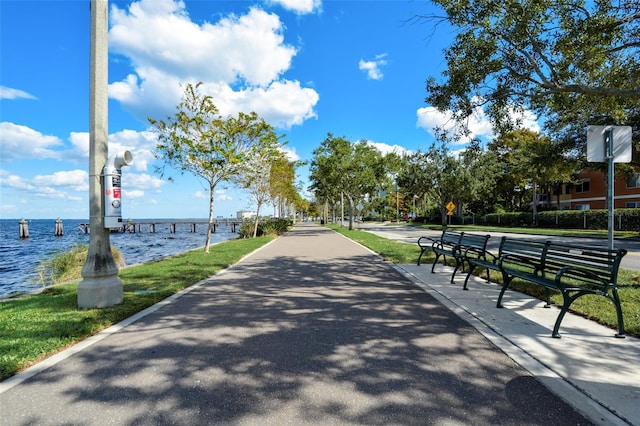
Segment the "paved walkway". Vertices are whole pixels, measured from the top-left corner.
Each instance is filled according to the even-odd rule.
[[[499,287],[479,279],[470,280],[469,291],[462,291],[464,276],[460,274],[453,286],[449,281],[452,268],[436,266],[435,274],[430,274],[431,264],[398,266],[402,270],[424,289],[471,324],[548,387],[566,398],[594,421],[603,424],[627,424],[640,425],[640,339],[628,336],[624,340],[613,337],[616,331],[576,315],[567,314],[560,327],[561,339],[554,339],[550,337],[558,312],[557,308],[546,309],[541,301],[513,291],[507,292],[503,301],[504,309],[495,309]],[[389,226],[378,224],[364,224],[362,229],[383,237],[414,244],[423,232],[413,227]],[[502,234],[492,235],[492,239],[499,238]]]
[[[507,343],[495,337],[488,339],[470,325],[479,322],[466,309],[452,305],[438,288],[448,281],[448,272],[421,277],[421,271],[408,264],[398,269],[362,247],[329,230],[305,223],[244,259],[241,263],[196,285],[186,291],[0,384],[0,425],[45,424],[182,424],[221,424],[244,425],[280,424],[427,425],[549,425],[626,424],[590,399],[586,406],[575,405],[592,419],[588,420],[544,387],[557,380],[564,394],[581,393],[559,377],[539,377],[544,385],[511,359],[519,360],[517,350],[493,345]],[[567,331],[561,340],[552,339],[547,352],[554,353],[558,344],[575,347],[586,337],[580,334],[574,341]],[[527,320],[515,320],[522,323],[522,336],[534,331],[534,340],[544,347],[544,329],[527,326]],[[609,338],[611,333],[596,332],[604,350],[611,344],[631,341]],[[595,370],[608,352],[587,353],[582,359],[592,359]],[[578,359],[566,360],[562,352],[556,353],[554,362],[573,365]],[[614,360],[633,355],[613,346]],[[485,300],[487,313],[495,311],[518,313],[521,309],[490,310],[491,301]],[[423,280],[429,284],[426,292],[414,283]],[[633,392],[639,389],[620,386],[616,391]],[[625,368],[619,378],[631,373]],[[434,297],[450,305],[452,311]],[[481,288],[475,281],[470,287]]]

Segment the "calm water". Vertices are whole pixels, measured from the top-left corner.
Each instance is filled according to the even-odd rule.
[[[26,291],[43,286],[37,275],[37,265],[54,254],[65,251],[77,244],[89,244],[89,235],[78,233],[78,224],[89,222],[85,220],[63,219],[64,235],[60,237],[54,237],[55,219],[29,220],[29,239],[19,239],[19,219],[1,219],[0,224],[0,297],[16,292]],[[206,224],[197,224],[195,233],[190,232],[190,221],[204,222],[206,218],[196,220],[176,220],[176,233],[169,233],[169,225],[156,225],[155,233],[150,233],[148,226],[143,225],[141,233],[116,233],[110,235],[110,244],[120,250],[127,265],[147,262],[156,259],[204,246],[206,235]],[[231,226],[219,225],[211,238],[211,244],[234,238],[238,235],[231,232]],[[142,219],[137,222],[145,222],[153,220]],[[163,219],[158,221],[166,222],[171,220]]]

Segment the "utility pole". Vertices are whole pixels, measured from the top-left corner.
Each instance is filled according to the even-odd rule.
[[[108,307],[121,303],[123,299],[123,287],[118,275],[118,268],[112,255],[109,236],[110,231],[104,227],[103,204],[102,172],[108,158],[108,0],[91,0],[90,85],[90,103],[89,107],[90,117],[89,184],[90,222],[90,234],[88,254],[82,270],[82,280],[78,287],[77,300],[78,308]]]

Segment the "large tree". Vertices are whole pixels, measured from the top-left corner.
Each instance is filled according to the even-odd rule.
[[[447,212],[446,205],[451,202],[460,207],[469,196],[469,181],[470,177],[461,165],[461,161],[452,156],[448,151],[446,143],[441,140],[439,144],[433,144],[427,152],[416,152],[406,158],[406,164],[399,177],[399,184],[406,192],[417,195],[435,203],[441,213],[442,225],[446,225],[447,219]]]
[[[216,186],[222,182],[228,182],[238,177],[245,162],[259,154],[264,148],[265,144],[271,144],[276,137],[273,128],[254,112],[248,113],[239,112],[237,116],[222,116],[213,101],[212,97],[204,94],[199,91],[201,83],[185,85],[184,94],[175,114],[163,120],[148,119],[157,133],[155,156],[165,162],[156,170],[162,175],[169,171],[166,166],[177,169],[182,173],[187,172],[205,180],[209,187],[209,223],[204,250],[209,253],[210,239],[213,230],[214,198]]]
[[[569,182],[576,171],[574,160],[567,155],[564,144],[554,141],[548,137],[527,129],[519,129],[501,135],[489,144],[489,150],[496,154],[502,167],[502,175],[500,179],[503,191],[516,192],[521,198],[530,187],[532,212],[536,215],[539,194],[538,187],[547,190],[556,184]]]
[[[492,213],[501,208],[504,203],[500,193],[497,189],[502,179],[501,175],[503,166],[495,152],[483,149],[480,144],[474,142],[463,151],[460,156],[460,160],[465,171],[471,177],[468,181],[468,186],[469,198],[465,204],[465,213],[478,214]]]
[[[260,219],[261,207],[271,198],[271,177],[274,169],[274,165],[279,158],[283,157],[283,153],[277,148],[280,146],[275,138],[263,142],[264,146],[255,152],[248,160],[244,162],[236,181],[249,195],[252,200],[255,204],[256,212],[254,220],[253,237],[256,238]]]
[[[316,197],[320,199],[335,199],[342,194],[347,200],[349,208],[349,230],[353,229],[353,219],[355,215],[356,203],[361,201],[365,195],[375,193],[379,190],[386,175],[385,163],[380,152],[364,141],[353,143],[343,137],[334,137],[330,132],[318,148],[314,152],[314,157],[310,166],[311,173],[310,178],[312,183],[311,187],[316,193]]]
[[[270,195],[278,209],[278,216],[282,218],[286,215],[287,206],[292,204],[297,200],[298,194],[295,185],[295,169],[299,162],[290,161],[283,155],[274,161],[271,168],[270,183]]]
[[[515,108],[529,108],[540,116],[554,117],[555,124],[562,122],[565,116],[581,122],[594,118],[606,117],[608,124],[627,124],[631,115],[637,115],[640,105],[640,5],[638,1],[533,0],[502,1],[488,0],[432,0],[444,9],[446,16],[431,15],[418,17],[436,23],[445,20],[457,29],[455,40],[445,51],[446,69],[440,79],[431,76],[428,81],[426,102],[442,111],[451,110],[459,121],[464,122],[479,107],[484,107],[499,130],[508,129],[512,125],[510,112]]]

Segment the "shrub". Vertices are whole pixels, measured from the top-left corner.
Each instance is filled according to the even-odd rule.
[[[277,218],[260,218],[256,236],[258,237],[268,235],[276,236],[282,234],[288,230],[293,224],[292,220]],[[239,229],[239,234],[240,238],[252,238],[255,224],[254,220],[250,219],[246,219],[242,223]]]
[[[64,251],[55,253],[39,264],[37,268],[38,281],[44,287],[82,278],[81,271],[87,257],[88,249],[88,245],[74,245],[71,249]],[[122,254],[115,247],[111,247],[112,254],[117,265],[120,267],[124,266],[124,260]]]

